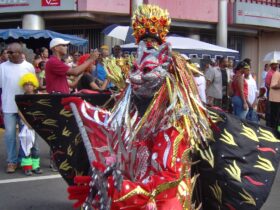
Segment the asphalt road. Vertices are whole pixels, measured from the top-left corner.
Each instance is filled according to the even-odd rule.
[[[18,169],[15,174],[7,174],[5,171],[6,164],[5,160],[6,156],[5,151],[5,146],[3,136],[3,131],[1,128],[0,133],[0,201],[0,210],[71,210],[73,202],[69,201],[67,198],[67,185],[65,182],[57,172],[52,172],[49,167],[49,151],[48,147],[44,141],[40,139],[39,143],[40,145],[41,163],[41,167],[43,171],[43,175],[35,175],[28,177],[23,174],[22,170]]]
[[[73,202],[68,200],[66,191],[67,185],[57,172],[52,172],[49,167],[48,146],[42,141],[44,140],[39,141],[40,145],[41,161],[41,167],[44,172],[42,175],[34,175],[31,177],[26,177],[21,170],[17,170],[15,174],[6,174],[5,169],[6,165],[5,160],[5,146],[3,140],[3,131],[1,128],[0,133],[0,210],[71,210]],[[280,200],[279,196],[280,188],[280,174],[278,169],[278,174],[275,180],[274,185],[267,201],[261,210],[280,210]]]

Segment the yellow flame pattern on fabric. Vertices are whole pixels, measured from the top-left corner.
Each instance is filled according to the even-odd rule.
[[[39,104],[45,106],[52,107],[51,104],[50,99],[40,99],[40,100],[36,102]]]
[[[72,168],[69,164],[67,160],[64,161],[60,164],[59,169],[66,171],[67,171]]]
[[[209,110],[207,110],[208,113],[211,119],[214,123],[220,122],[224,122],[224,120],[217,114],[216,113]]]
[[[224,130],[224,134],[221,134],[222,138],[219,139],[227,144],[234,146],[238,146],[235,142],[233,137],[225,128]]]
[[[70,144],[67,149],[67,154],[70,156],[74,155],[73,154],[73,150]]]
[[[33,112],[26,112],[27,115],[36,116],[47,116],[41,112],[43,111],[35,111]]]
[[[76,135],[75,139],[74,143],[75,141],[75,146],[76,146],[82,142],[81,134],[80,133]]]
[[[43,121],[42,124],[55,127],[58,127],[57,123],[56,125],[57,121],[58,120],[51,119],[47,119]]]
[[[255,206],[256,206],[256,203],[252,196],[244,189],[242,189],[243,193],[239,192],[239,195],[244,199],[246,199],[242,202]]]
[[[70,111],[68,111],[64,109],[62,109],[59,114],[65,117],[69,118],[69,117],[73,116],[72,112]]]
[[[68,129],[67,128],[66,126],[65,126],[62,132],[62,135],[65,136],[69,137],[70,136],[72,132]]]
[[[260,135],[262,135],[258,138],[262,140],[277,143],[275,142],[280,142],[280,140],[275,137],[272,133],[272,132],[265,130],[261,128],[260,129]]]
[[[243,129],[242,131],[244,132],[239,133],[245,136],[249,139],[256,142],[259,142],[259,140],[256,134],[253,129],[250,128],[244,125],[242,125]]]
[[[51,141],[56,139],[56,135],[54,134],[50,135],[48,138],[47,136],[47,140]]]
[[[240,182],[241,182],[241,171],[237,164],[236,163],[235,159],[233,162],[233,165],[229,165],[229,168],[225,168],[225,169],[229,174],[232,178]]]
[[[219,185],[218,186],[217,180],[216,182],[213,186],[209,186],[215,197],[220,204],[222,204],[222,191]]]
[[[211,149],[209,147],[208,149],[204,149],[204,150],[199,149],[199,152],[202,158],[209,163],[212,168],[214,167],[214,157]]]
[[[263,170],[271,172],[275,171],[275,170],[270,160],[263,158],[259,156],[258,155],[259,160],[256,162],[259,164],[254,165],[255,168],[259,168]]]

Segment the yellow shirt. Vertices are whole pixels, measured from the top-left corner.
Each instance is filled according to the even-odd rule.
[[[270,87],[269,100],[269,101],[276,102],[280,102],[280,72],[278,71],[276,71],[273,75]]]

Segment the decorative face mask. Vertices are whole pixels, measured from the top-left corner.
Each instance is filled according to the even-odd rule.
[[[171,48],[169,43],[162,44],[158,49],[152,48],[153,49],[148,49],[145,42],[141,41],[138,48],[137,55],[137,59],[133,69],[130,75],[130,80],[133,93],[139,98],[140,97],[151,98],[159,89],[165,80],[168,73],[168,69],[171,62]]]

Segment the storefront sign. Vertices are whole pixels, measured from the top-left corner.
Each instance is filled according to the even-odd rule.
[[[236,2],[235,4],[234,11],[234,23],[239,24],[253,25],[260,26],[271,27],[276,28],[280,28],[280,8],[266,5],[255,4],[253,3]]]
[[[87,11],[91,12],[108,13],[112,15],[113,14],[124,14],[128,15],[130,11],[130,1],[128,0],[78,0],[78,11]]]
[[[42,0],[42,7],[51,6],[60,6],[61,1],[59,0]]]
[[[0,7],[10,7],[25,6],[29,6],[29,4],[27,0],[16,0],[12,1],[10,0],[0,0]]]
[[[18,12],[16,13],[22,12],[51,11],[75,11],[76,9],[76,0],[0,0],[0,13],[11,13]]]

